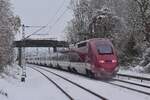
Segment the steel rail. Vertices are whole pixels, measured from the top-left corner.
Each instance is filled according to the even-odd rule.
[[[112,79],[112,80],[121,82],[130,84],[142,87],[146,88],[150,88],[150,86],[141,84],[136,83],[123,80],[117,79]]]
[[[120,87],[134,91],[140,93],[147,95],[149,95],[150,97],[150,93],[143,91],[132,88],[122,85],[117,84],[109,81],[105,82],[107,81],[101,81],[104,82],[108,84],[109,84]],[[51,73],[60,77],[61,77],[66,80],[70,81],[71,83],[73,82],[59,75],[57,75],[57,74],[43,68],[39,67],[37,67]],[[145,85],[136,84],[139,86],[149,88],[149,86],[143,86]],[[128,82],[128,83],[132,84],[136,85],[133,83]],[[108,100],[106,98],[103,100]],[[119,80],[122,81],[123,83],[123,80]],[[75,83],[76,84],[78,85],[79,84]],[[102,97],[101,95],[100,97]],[[74,85],[74,82],[73,83]],[[127,82],[126,81],[126,83],[127,83]],[[87,88],[85,88],[85,89],[86,89]],[[80,85],[79,85],[79,86],[80,86]],[[81,86],[81,87],[82,87],[82,86]],[[83,88],[84,88],[84,87],[83,87]]]
[[[55,73],[49,70],[44,69],[44,68],[39,67],[35,67],[41,69],[48,72],[61,78],[73,84],[78,87],[79,87],[84,90],[90,93],[99,98],[103,100],[108,100],[108,99],[90,90],[72,81],[66,78]]]
[[[103,81],[104,82],[115,86],[123,88],[134,91],[140,93],[150,96],[150,93],[148,92],[143,91],[132,88],[131,88],[127,86],[122,85],[115,83],[111,82],[107,82]]]
[[[43,73],[40,71],[32,67],[29,67],[39,72],[40,73],[51,82],[59,89],[71,100],[74,100],[73,97],[72,97],[66,92],[55,82]]]
[[[130,75],[118,73],[117,76],[119,77],[120,76],[129,78],[133,78],[136,79],[141,80],[141,83],[144,79],[146,81],[150,81],[150,78],[138,76]]]

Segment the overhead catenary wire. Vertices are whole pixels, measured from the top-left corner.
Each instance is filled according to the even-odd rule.
[[[65,4],[65,1],[67,0],[63,0],[63,1],[59,7],[56,11],[56,13],[54,15],[47,24],[39,29],[38,29],[23,39],[26,39],[35,34],[39,32],[49,26],[49,25],[53,20],[55,17],[60,11]],[[64,14],[60,15],[61,16],[57,18],[53,25],[55,25],[55,23],[57,23],[65,13],[67,10],[67,9],[62,13]],[[51,26],[50,29],[52,28]]]
[[[41,28],[36,30],[36,31],[24,38],[24,40],[27,39],[34,34],[38,33],[40,31],[46,27],[47,26],[45,26],[41,27]]]
[[[63,16],[68,10],[68,8],[64,9],[66,10],[61,14],[62,15],[57,18],[57,19],[50,28],[51,29],[56,25]],[[43,26],[45,27],[42,27],[31,34],[24,39],[27,39],[28,38],[34,34],[35,34],[47,27],[48,26]]]
[[[65,4],[65,1],[67,0],[63,0],[61,4],[58,9],[57,9],[55,14],[54,15],[49,21],[46,25],[48,28],[48,25],[52,22],[55,17],[56,19],[56,16],[60,11]]]
[[[66,8],[63,13],[62,13],[60,17],[58,17],[58,19],[51,25],[50,29],[52,29],[60,20],[69,9],[67,8]]]

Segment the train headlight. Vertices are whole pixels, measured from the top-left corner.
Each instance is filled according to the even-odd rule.
[[[112,63],[117,63],[117,60],[112,60]]]
[[[98,62],[102,64],[106,62],[104,60],[100,60],[100,61]]]

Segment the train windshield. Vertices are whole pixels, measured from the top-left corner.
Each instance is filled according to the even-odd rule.
[[[113,52],[112,47],[109,45],[97,45],[97,50],[99,54],[112,54]]]

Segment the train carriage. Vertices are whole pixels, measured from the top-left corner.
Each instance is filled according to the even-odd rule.
[[[56,67],[60,69],[69,70],[69,71],[87,75],[90,77],[102,77],[100,78],[106,77],[110,77],[114,76],[117,72],[119,68],[118,65],[118,60],[116,52],[113,45],[108,39],[100,38],[93,38],[95,39],[91,39],[84,41],[83,41],[71,46],[70,48],[66,49],[59,50],[58,52],[53,53],[53,55],[49,61],[51,66]]]

